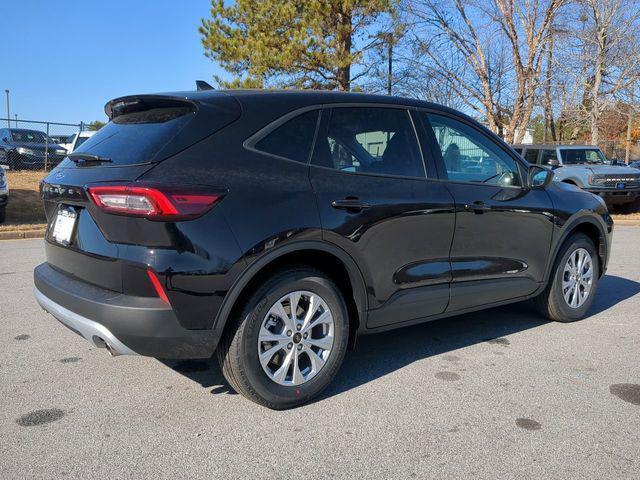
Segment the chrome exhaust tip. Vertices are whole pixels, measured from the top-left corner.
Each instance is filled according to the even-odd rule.
[[[93,335],[92,340],[93,344],[98,348],[105,348],[109,353],[112,357],[119,356],[120,354],[118,351],[113,348],[110,344],[100,337]]]
[[[105,342],[106,348],[109,353],[112,357],[115,357],[120,355],[121,354],[114,349],[109,344]]]

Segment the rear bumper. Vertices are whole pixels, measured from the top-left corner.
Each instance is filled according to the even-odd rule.
[[[43,263],[34,269],[34,294],[40,306],[62,323],[97,347],[107,347],[114,354],[135,354],[165,359],[209,358],[215,350],[221,334],[215,330],[189,330],[182,327],[178,322],[171,308],[158,298],[148,297],[136,297],[99,288],[68,276],[55,270],[48,263]]]
[[[36,299],[42,308],[49,313],[66,326],[83,337],[95,346],[102,348],[107,347],[112,354],[123,355],[136,355],[138,354],[125,345],[109,330],[105,326],[69,310],[54,302],[35,287],[34,288],[34,294]]]

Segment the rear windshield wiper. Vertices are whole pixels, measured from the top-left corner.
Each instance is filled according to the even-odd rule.
[[[78,152],[76,153],[71,153],[67,155],[69,159],[77,163],[81,162],[84,163],[113,163],[113,161],[109,158],[102,157],[98,155],[96,155],[85,153]]]

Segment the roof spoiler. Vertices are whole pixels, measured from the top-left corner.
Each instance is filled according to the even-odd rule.
[[[208,83],[202,80],[196,80],[196,83],[197,91],[213,90],[215,88],[212,86]]]
[[[186,98],[166,95],[148,94],[146,95],[137,95],[120,97],[107,102],[104,109],[107,116],[111,120],[121,115],[134,112],[138,112],[148,110],[155,108],[169,108],[188,107],[194,112],[198,110],[196,103]]]

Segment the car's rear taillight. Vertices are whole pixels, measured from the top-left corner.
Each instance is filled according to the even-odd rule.
[[[201,187],[192,187],[180,188],[167,186],[149,185],[99,185],[86,188],[90,197],[97,207],[106,212],[123,215],[142,217],[152,220],[177,221],[195,218],[205,213],[222,197],[222,193],[212,193]]]

